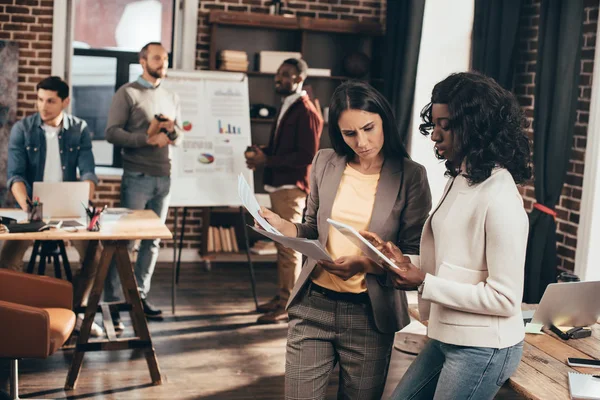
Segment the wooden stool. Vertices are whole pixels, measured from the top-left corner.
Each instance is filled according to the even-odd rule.
[[[72,282],[72,275],[69,261],[66,252],[65,246],[63,240],[49,240],[47,241],[35,240],[33,250],[29,262],[27,270],[28,273],[33,273],[34,271],[36,260],[39,254],[40,259],[38,267],[38,275],[45,275],[46,262],[52,260],[53,262],[56,278],[62,279],[61,262],[62,257],[62,267],[64,268],[66,279],[70,282]]]

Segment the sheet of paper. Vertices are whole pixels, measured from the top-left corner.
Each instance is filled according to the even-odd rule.
[[[18,222],[27,220],[27,213],[23,211],[20,209],[14,208],[16,209],[7,210],[9,209],[5,210],[4,209],[0,216],[16,219],[17,221]]]
[[[250,227],[255,231],[281,244],[286,247],[293,249],[301,253],[314,260],[322,260],[333,261],[333,260],[324,247],[318,240],[313,240],[302,238],[293,238],[257,229],[254,227]]]
[[[527,323],[525,326],[525,331],[526,333],[535,334],[543,334],[542,330],[543,326],[543,324],[531,323]]]
[[[260,206],[258,202],[246,180],[241,173],[238,177],[238,194],[243,206],[247,209],[254,218],[263,229],[268,232],[276,235],[283,236],[280,232],[270,225],[263,217],[259,215]]]
[[[533,318],[535,311],[536,310],[524,310],[522,311],[523,319],[527,319],[531,320]]]
[[[352,227],[350,226],[331,219],[327,219],[327,222],[337,229],[341,233],[354,244],[369,258],[378,264],[383,259],[390,268],[399,269],[393,262],[375,247],[357,231]]]

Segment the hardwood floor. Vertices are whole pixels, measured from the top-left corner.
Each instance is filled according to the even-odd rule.
[[[20,365],[20,392],[22,398],[88,399],[184,399],[225,400],[251,399],[278,400],[283,398],[285,347],[287,325],[263,326],[255,324],[257,316],[251,296],[248,271],[243,264],[214,264],[210,272],[196,264],[183,265],[178,293],[177,314],[171,315],[170,290],[171,264],[161,264],[156,268],[150,300],[163,309],[165,316],[162,322],[151,321],[149,325],[163,378],[163,385],[152,387],[146,363],[142,354],[134,350],[114,352],[86,353],[77,388],[67,393],[62,390],[71,358],[72,351],[60,351],[46,360],[21,360]],[[276,292],[276,276],[274,263],[256,266],[259,300],[266,301]],[[384,398],[389,396],[414,357],[394,351]],[[0,359],[0,388],[7,390],[8,362]],[[331,376],[327,399],[335,399],[337,380],[337,368]],[[515,394],[505,389],[496,399],[521,399]],[[128,328],[124,334],[132,334],[128,317],[124,320]]]

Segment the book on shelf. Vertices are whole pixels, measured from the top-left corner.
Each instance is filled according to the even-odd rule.
[[[252,246],[250,250],[253,254],[262,255],[272,255],[277,254],[277,250],[274,242],[270,241],[263,240],[259,240]]]
[[[222,251],[224,252],[228,252],[229,250],[228,251],[227,239],[224,230],[222,226],[220,226],[219,225],[218,230],[222,245]]]
[[[230,230],[232,241],[233,252],[238,253],[240,252],[239,248],[236,234],[235,229],[232,225],[229,229],[231,229]]]
[[[219,56],[220,60],[235,61],[248,61],[248,56],[247,52],[243,51],[233,50],[224,50],[220,51]]]
[[[249,64],[246,60],[246,62],[238,62],[222,61],[219,68],[221,70],[231,71],[242,72],[247,72]]]
[[[206,241],[207,239],[207,251],[210,252],[214,252],[215,250],[214,237],[212,228],[214,227],[209,226]]]
[[[233,252],[233,248],[232,241],[231,233],[229,229],[230,228],[223,227],[227,242],[227,251],[229,252]]]
[[[219,231],[217,227],[211,227],[213,233],[215,244],[214,252],[221,252],[222,250],[221,237]]]

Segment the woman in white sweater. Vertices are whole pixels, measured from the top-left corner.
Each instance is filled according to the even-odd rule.
[[[399,269],[389,269],[389,275],[397,289],[418,291],[420,319],[429,321],[428,330],[429,341],[403,377],[391,399],[492,399],[502,385],[517,369],[523,350],[524,329],[521,311],[525,258],[528,233],[528,219],[516,184],[524,182],[531,177],[529,140],[524,132],[526,119],[515,97],[492,79],[477,73],[459,73],[451,75],[433,88],[431,102],[420,112],[423,122],[419,129],[434,142],[437,157],[446,161],[447,174],[450,178],[439,205],[432,212],[423,229],[419,256],[405,255],[391,242],[384,243],[376,234],[364,233],[397,263]]]

